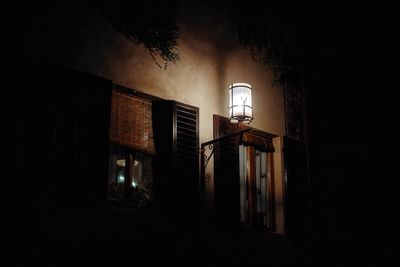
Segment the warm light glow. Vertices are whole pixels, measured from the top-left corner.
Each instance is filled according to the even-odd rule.
[[[253,120],[252,107],[252,96],[251,91],[252,93],[251,85],[246,83],[234,83],[229,86],[229,111],[230,121],[234,123],[242,122],[245,123],[249,123]]]
[[[126,163],[125,159],[120,159],[116,161],[117,165],[123,167],[125,167],[125,163],[126,165],[125,161]]]

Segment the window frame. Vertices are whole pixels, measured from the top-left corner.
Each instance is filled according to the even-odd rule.
[[[240,198],[241,220],[242,225],[254,228],[265,229],[270,232],[275,232],[276,227],[275,212],[275,195],[274,156],[272,151],[263,151],[251,145],[247,144],[239,144],[239,171],[244,173],[240,173]],[[260,164],[259,168],[260,174],[260,179],[265,179],[264,185],[265,195],[265,199],[262,199],[261,184],[260,185],[260,192],[257,191],[257,156],[259,156]],[[262,168],[261,164],[262,157],[261,153],[265,153],[265,175],[261,173]],[[257,212],[257,198],[260,197],[261,212]],[[260,220],[264,220],[258,216],[261,216],[266,216],[265,226]],[[264,202],[265,214],[262,213],[262,202]],[[244,184],[244,192],[242,187]],[[242,158],[240,155],[242,152]]]
[[[155,151],[143,150],[139,146],[127,144],[111,138],[111,115],[110,120],[109,144],[113,143],[126,148],[152,157],[153,175],[153,200],[152,211],[163,211],[170,210],[185,209],[185,216],[194,215],[199,203],[198,197],[199,185],[199,108],[191,105],[172,100],[167,100],[144,93],[139,91],[114,84],[112,91],[120,94],[129,96],[143,100],[151,103],[151,113],[153,138]],[[191,158],[182,160],[182,154],[180,149],[183,145],[179,141],[184,142],[183,138],[179,136],[178,132],[182,126],[182,117],[184,121],[186,117],[178,112],[187,114],[189,109],[192,118],[194,129],[190,129],[193,133],[192,147],[190,152]],[[184,196],[185,201],[176,201]],[[192,166],[188,171],[188,160]]]
[[[258,129],[241,124],[234,124],[230,122],[228,118],[214,114],[213,117],[213,138],[216,139],[233,134],[237,133],[243,130],[250,129],[252,130],[221,141],[215,145],[214,158],[214,179],[213,208],[215,212],[215,218],[218,224],[227,227],[239,228],[261,234],[282,234],[277,232],[279,222],[277,220],[278,216],[276,208],[278,199],[275,190],[277,190],[275,181],[272,187],[274,191],[272,205],[272,218],[273,225],[269,229],[248,224],[242,224],[241,219],[240,185],[239,154],[239,145],[253,146],[260,150],[268,152],[271,164],[271,175],[276,181],[276,175],[274,139],[278,136]]]
[[[136,149],[133,147],[116,142],[112,140],[110,135],[108,140],[109,146],[109,155],[108,159],[109,169],[111,163],[112,149],[117,148],[123,150],[125,155],[125,172],[124,176],[130,178],[125,180],[124,188],[124,192],[122,198],[118,199],[110,197],[109,189],[110,169],[108,172],[107,179],[107,191],[106,198],[109,203],[115,204],[119,206],[128,206],[126,207],[141,209],[146,208],[150,208],[154,206],[155,192],[155,186],[156,179],[154,176],[155,156],[142,150]],[[143,207],[139,207],[133,204],[128,198],[129,194],[126,194],[126,188],[129,188],[129,182],[131,178],[130,171],[127,167],[128,164],[131,164],[130,155],[135,153],[139,153],[151,158],[152,174],[152,200],[150,205]],[[164,99],[138,91],[134,89],[129,88],[116,84],[112,84],[112,93],[114,92],[132,97],[153,103],[155,101],[160,101],[164,100]],[[110,116],[110,132],[111,130],[111,118]]]
[[[125,160],[124,171],[124,182],[122,195],[120,199],[110,196],[110,176],[113,175],[114,177],[114,183],[117,183],[118,178],[115,172],[111,173],[112,170],[109,168],[107,187],[107,200],[114,203],[124,204],[124,205],[132,207],[139,208],[151,207],[154,201],[154,193],[155,189],[154,178],[154,156],[150,154],[141,151],[135,150],[129,147],[121,145],[116,143],[110,142],[109,162],[109,166],[111,166],[115,149],[121,151],[124,156],[123,159]],[[149,205],[142,206],[135,205],[129,198],[133,195],[129,191],[131,190],[132,176],[132,165],[135,160],[134,154],[140,154],[147,157],[151,160],[151,168],[152,176],[151,195]]]

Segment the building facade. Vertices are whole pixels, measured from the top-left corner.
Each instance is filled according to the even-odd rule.
[[[47,191],[45,199],[61,203],[55,210],[61,210],[63,203],[68,214],[62,213],[44,223],[49,233],[57,233],[65,237],[78,229],[81,234],[91,227],[78,227],[70,233],[56,228],[57,222],[67,220],[69,225],[79,224],[72,207],[85,203],[78,213],[93,223],[92,218],[100,218],[102,213],[89,211],[94,204],[100,210],[109,209],[108,219],[123,213],[115,207],[132,208],[134,216],[144,213],[152,200],[159,211],[174,214],[182,221],[189,217],[207,224],[220,214],[225,214],[224,219],[230,218],[233,224],[250,226],[259,231],[285,237],[287,233],[287,175],[283,150],[287,131],[285,116],[285,93],[282,87],[274,86],[272,70],[256,62],[248,49],[240,44],[232,23],[226,13],[215,13],[204,8],[198,16],[209,16],[206,21],[192,16],[194,8],[187,4],[182,7],[186,18],[180,25],[178,44],[180,60],[161,69],[156,62],[163,62],[161,58],[153,57],[143,44],[132,42],[119,31],[99,12],[84,9],[71,16],[66,11],[60,16],[55,13],[46,13],[45,19],[36,19],[27,35],[26,53],[32,62],[50,73],[51,84],[44,80],[47,95],[51,100],[45,124],[50,124],[48,133],[56,145],[48,145],[56,159],[51,170],[60,174],[66,161],[75,170],[60,175],[67,181],[78,169],[80,178],[89,177],[87,181],[66,182],[65,187],[54,181],[50,182],[57,192],[53,195]],[[231,83],[248,82],[252,87],[254,119],[249,126],[254,130],[253,134],[236,136],[229,143],[216,144],[215,153],[209,160],[202,181],[200,153],[201,144],[241,129],[237,124],[231,124],[228,119],[228,89]],[[230,167],[223,162],[231,162],[224,151],[233,147],[235,151],[232,155],[236,163]],[[73,203],[62,199],[76,191]],[[46,18],[53,20],[53,25],[41,25]],[[97,166],[94,173],[82,165],[86,164],[92,169]],[[206,148],[207,158],[214,150]],[[236,215],[226,214],[231,208]],[[153,222],[155,228],[159,228],[159,222]],[[58,146],[56,140],[64,140]],[[209,216],[200,219],[195,216]],[[171,205],[179,208],[171,210]],[[229,182],[233,180],[237,187]]]

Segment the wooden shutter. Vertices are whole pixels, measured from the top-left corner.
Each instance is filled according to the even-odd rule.
[[[290,239],[296,241],[304,240],[306,234],[309,209],[309,200],[308,198],[309,194],[307,165],[306,158],[306,145],[301,142],[284,136],[284,156],[285,168],[287,176],[286,187],[286,232],[289,238]]]
[[[195,205],[198,199],[199,169],[199,122],[198,118],[199,108],[194,107],[175,102],[175,112],[174,116],[175,122],[176,136],[174,144],[175,150],[175,160],[174,165],[177,178],[177,189],[182,193],[187,204],[191,205]]]
[[[50,82],[42,85],[48,94],[46,98],[40,99],[41,103],[34,103],[47,111],[27,125],[29,129],[33,129],[32,144],[26,152],[29,159],[29,175],[39,178],[34,180],[40,187],[36,192],[40,192],[43,209],[43,227],[50,238],[77,236],[85,236],[89,230],[86,226],[95,227],[97,215],[101,214],[106,197],[108,152],[111,93],[112,82],[86,73],[66,69],[52,68],[49,71]],[[33,115],[38,111],[32,110]]]
[[[155,164],[155,178],[158,185],[155,189],[156,197],[161,205],[168,206],[172,208],[180,208],[185,207],[194,210],[193,205],[197,205],[198,199],[199,167],[199,108],[173,101],[155,101],[153,104],[153,116],[155,140],[155,145],[157,152]]]
[[[111,122],[110,133],[110,139],[113,143],[121,145],[150,154],[155,154],[155,149],[153,137],[152,114],[152,105],[151,101],[114,91],[113,90],[112,97]]]
[[[226,226],[234,225],[240,222],[240,212],[239,175],[239,160],[238,147],[239,135],[220,142],[216,144],[214,170],[214,200],[217,219]],[[228,118],[215,115],[213,116],[214,130],[214,139],[220,137],[239,131],[238,125],[230,122]]]

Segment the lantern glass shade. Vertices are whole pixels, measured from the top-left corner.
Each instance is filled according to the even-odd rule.
[[[246,83],[234,83],[229,86],[229,111],[230,121],[233,123],[243,122],[244,123],[249,123],[253,120],[252,105],[252,92],[251,85]]]

